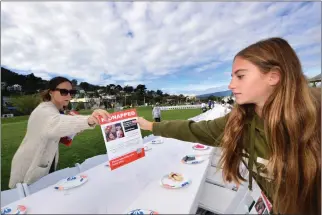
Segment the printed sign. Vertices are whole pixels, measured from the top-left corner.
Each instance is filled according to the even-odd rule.
[[[134,122],[138,117],[137,113],[135,109],[128,110],[118,112],[111,113],[109,118],[106,120],[100,116],[99,122],[100,121],[101,128],[105,143],[110,166],[111,170],[118,168],[141,158],[145,156],[145,152],[141,133],[140,128],[138,124]]]

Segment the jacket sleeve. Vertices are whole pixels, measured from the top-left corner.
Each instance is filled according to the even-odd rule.
[[[223,133],[229,114],[222,117],[212,120],[196,122],[190,120],[181,120],[165,121],[161,122],[153,123],[153,127],[152,131],[155,136],[159,136],[176,139],[189,142],[194,142],[203,144],[211,146],[219,146],[220,144]]]
[[[91,127],[88,123],[88,117],[90,116],[83,116],[79,115],[73,116],[60,114],[56,113],[58,114],[53,114],[47,117],[47,123],[44,124],[48,127],[45,128],[48,136],[51,138],[61,137],[73,135],[86,129],[94,128],[95,126]]]

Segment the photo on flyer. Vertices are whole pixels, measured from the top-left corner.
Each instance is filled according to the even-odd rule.
[[[110,125],[106,126],[104,130],[105,132],[106,141],[108,142],[111,141],[125,137],[124,134],[124,130],[121,123],[117,123]]]
[[[267,208],[268,212],[271,212],[272,208],[272,205],[262,190],[261,193],[261,194]]]
[[[257,201],[255,205],[255,208],[258,214],[263,214],[266,209],[266,206],[263,200],[262,196],[260,196]]]

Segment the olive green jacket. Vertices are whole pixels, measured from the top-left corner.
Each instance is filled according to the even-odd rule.
[[[254,113],[252,118],[246,122],[243,139],[243,161],[248,168],[250,177],[253,177],[270,200],[272,200],[273,184],[269,182],[273,179],[272,169],[269,164],[270,152],[269,146],[264,131],[264,122],[258,115]],[[158,123],[153,123],[153,134],[156,136],[160,136],[178,139],[184,141],[200,143],[205,145],[214,146],[220,146],[221,139],[223,135],[224,129],[229,116],[229,113],[226,116],[212,120],[196,122],[189,120],[181,120],[165,121]],[[320,88],[316,89],[313,89],[313,95],[319,102],[321,105],[321,95]],[[250,190],[252,187],[250,179]],[[250,146],[253,142],[253,147]],[[321,117],[319,114],[319,121]]]
[[[206,145],[213,146],[220,146],[221,139],[223,135],[224,129],[229,116],[229,113],[225,116],[212,120],[196,122],[188,120],[162,121],[162,122],[153,124],[153,134],[157,136],[161,136],[165,137],[178,139],[184,141],[199,143]],[[247,124],[245,129],[251,130],[251,125],[253,120],[255,123],[255,134],[253,135],[254,141],[254,152],[251,156],[255,164],[253,167],[253,171],[252,175],[256,176],[256,178],[265,178],[270,182],[271,176],[262,172],[257,173],[257,170],[264,166],[268,164],[269,156],[269,150],[265,136],[264,129],[264,122],[256,114],[253,119],[246,123]],[[250,144],[249,136],[245,135],[243,138],[244,146],[244,155],[243,159],[247,167],[249,167],[248,162],[250,152],[249,151]],[[270,190],[268,189],[269,184],[263,183],[266,181],[260,182],[263,180],[258,180],[259,185],[266,191]],[[270,195],[266,192],[269,197]]]

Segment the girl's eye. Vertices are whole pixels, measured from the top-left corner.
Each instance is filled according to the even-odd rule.
[[[243,79],[241,78],[244,77],[244,75],[240,75],[236,77],[239,79]]]

